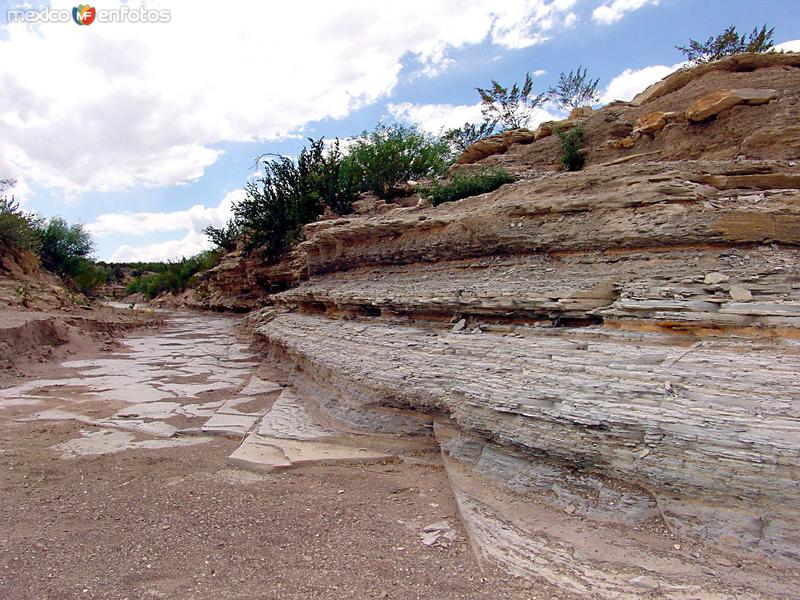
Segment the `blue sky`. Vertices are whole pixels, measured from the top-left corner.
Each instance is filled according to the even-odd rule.
[[[0,176],[18,179],[16,193],[28,210],[86,223],[95,235],[97,258],[125,260],[175,259],[204,248],[203,226],[223,223],[252,170],[254,157],[267,151],[295,155],[307,136],[347,137],[374,126],[377,121],[405,120],[432,132],[479,117],[475,87],[495,79],[508,84],[536,71],[535,88],[545,91],[562,72],[584,64],[600,82],[603,100],[626,99],[677,67],[683,56],[673,47],[692,38],[704,39],[733,23],[741,32],[766,22],[775,28],[775,41],[800,51],[800,2],[796,0],[610,0],[407,1],[394,3],[360,0],[356,2],[226,2],[227,18],[191,2],[147,2],[146,6],[170,10],[167,23],[52,23],[33,25],[7,22],[7,11],[18,4],[0,2],[0,86]],[[545,107],[536,120],[560,117],[554,107]],[[71,12],[72,3],[54,2],[43,6]],[[98,11],[118,8],[120,3],[96,3]]]

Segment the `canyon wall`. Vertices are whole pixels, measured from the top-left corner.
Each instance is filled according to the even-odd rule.
[[[546,579],[570,594],[620,598],[662,593],[674,597],[795,597],[800,595],[800,486],[800,165],[800,55],[778,54],[738,57],[672,75],[628,103],[618,102],[507,140],[479,142],[455,168],[500,163],[520,178],[494,192],[437,207],[410,206],[311,224],[291,258],[274,267],[244,266],[255,259],[237,257],[206,280],[205,298],[219,295],[218,305],[235,302],[237,285],[219,282],[262,280],[259,293],[246,294],[245,308],[268,305],[253,316],[254,334],[272,358],[289,370],[300,403],[347,431],[425,439],[437,443],[476,552],[522,576]],[[556,128],[579,125],[587,132],[587,167],[579,173],[559,173]]]

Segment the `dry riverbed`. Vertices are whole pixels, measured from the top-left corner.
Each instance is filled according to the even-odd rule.
[[[161,330],[134,334],[102,352],[91,348],[22,378],[5,376],[0,404],[0,598],[444,598],[551,598],[554,589],[520,582],[487,566],[479,567],[459,521],[451,491],[439,465],[403,462],[302,467],[263,474],[233,467],[226,462],[248,428],[275,403],[283,375],[262,363],[234,333],[238,320],[214,315],[169,313]],[[423,543],[426,526],[445,520],[453,531],[430,546]]]

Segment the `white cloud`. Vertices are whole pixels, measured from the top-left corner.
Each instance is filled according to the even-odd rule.
[[[774,47],[776,51],[796,52],[800,52],[800,39],[796,40],[792,40],[788,41],[778,44]]]
[[[406,102],[398,104],[390,104],[388,108],[391,114],[398,120],[416,124],[425,132],[437,134],[446,129],[459,127],[467,123],[479,123],[482,119],[481,107],[480,103],[472,105],[430,104],[414,104]]]
[[[472,105],[428,104],[414,104],[406,102],[405,103],[388,105],[390,112],[396,119],[416,124],[424,131],[436,134],[441,133],[442,130],[461,126],[465,123],[478,123],[482,121],[481,107],[480,103]],[[541,108],[534,109],[528,127],[534,129],[542,122],[563,119],[565,115],[549,102]]]
[[[315,120],[341,117],[390,93],[410,56],[420,72],[431,76],[451,63],[450,51],[487,40],[505,48],[519,48],[541,42],[568,19],[575,0],[468,0],[408,0],[391,4],[366,0],[274,3],[249,0],[226,8],[224,13],[186,0],[170,2],[171,22],[158,24],[116,24],[96,22],[85,28],[71,22],[36,25],[13,23],[0,26],[0,155],[9,166],[11,176],[73,192],[123,189],[138,185],[157,186],[197,180],[220,155],[217,144],[228,141],[259,141],[287,136]],[[53,0],[52,7],[71,10],[73,2]]]
[[[15,180],[14,185],[4,189],[2,195],[10,199],[13,197],[16,203],[21,207],[25,205],[29,198],[33,196],[33,191],[24,179]]]
[[[639,9],[648,4],[657,4],[659,0],[613,0],[595,8],[592,14],[592,18],[596,23],[604,25],[612,24],[620,20],[625,14]]]
[[[532,76],[535,77],[540,77],[546,75],[547,71],[543,69],[539,69],[532,72]]]
[[[109,213],[101,215],[85,227],[96,237],[101,238],[112,235],[136,236],[159,232],[184,231],[184,238],[160,243],[137,245],[122,245],[112,254],[112,260],[121,262],[155,260],[170,260],[191,256],[212,246],[202,232],[209,224],[219,228],[225,225],[231,216],[233,203],[243,198],[246,193],[242,190],[236,190],[226,194],[217,207],[195,205],[186,210],[159,213],[149,212],[132,213],[128,212]]]
[[[212,245],[203,233],[191,230],[180,240],[171,240],[161,243],[149,244],[137,246],[121,245],[112,255],[111,262],[142,262],[178,260],[196,255],[200,252],[211,249]]]
[[[642,91],[648,86],[662,79],[679,68],[683,67],[686,63],[682,62],[671,66],[661,65],[653,65],[638,69],[627,69],[612,79],[601,95],[600,102],[607,103],[616,100],[630,100],[637,94]]]

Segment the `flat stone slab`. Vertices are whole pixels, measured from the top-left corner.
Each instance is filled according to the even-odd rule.
[[[187,446],[206,443],[210,438],[198,437],[135,441],[135,434],[130,432],[103,429],[96,431],[81,430],[81,438],[69,440],[50,447],[61,453],[61,458],[66,459],[74,458],[78,456],[89,455],[109,454],[131,449],[156,449]]]
[[[289,468],[303,465],[322,464],[378,462],[395,458],[395,454],[363,447],[356,447],[333,443],[291,440],[265,437],[252,433],[235,452],[231,454],[228,460],[233,465],[266,471],[282,468]]]
[[[291,466],[291,463],[283,452],[278,447],[256,443],[253,439],[256,434],[251,434],[228,458],[229,464],[267,472],[271,471],[277,468],[287,468]]]
[[[269,412],[263,418],[258,429],[259,436],[270,437],[291,440],[315,440],[336,435],[336,432],[315,423],[306,408],[299,402],[295,393],[289,388],[285,388]]]
[[[118,411],[113,418],[137,418],[166,419],[172,417],[181,406],[178,402],[159,401],[154,402],[150,402],[135,404]]]
[[[240,411],[235,407],[255,401],[253,397],[245,396],[246,397],[233,398],[225,401],[218,410],[217,412],[222,414],[252,416],[259,417],[264,414],[264,410],[252,412],[244,412]]]
[[[264,380],[256,376],[253,376],[247,386],[239,392],[240,395],[247,396],[252,396],[261,394],[272,393],[281,390],[282,386],[275,382]]]
[[[257,421],[257,417],[244,415],[230,415],[217,413],[210,418],[202,427],[202,431],[207,434],[224,435],[233,435],[242,436],[247,434],[255,425]]]

